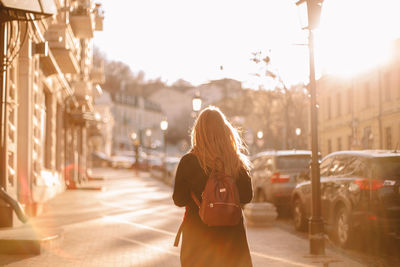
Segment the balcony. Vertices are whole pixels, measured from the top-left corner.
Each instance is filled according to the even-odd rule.
[[[40,66],[45,76],[49,76],[57,73],[57,70],[50,56],[40,56]]]
[[[104,62],[105,61],[102,61],[100,62],[102,63],[97,66],[93,66],[91,71],[90,74],[90,78],[93,83],[98,84],[104,84],[105,82]]]
[[[79,80],[80,81],[75,81],[71,82],[71,86],[74,90],[75,94],[78,98],[83,98],[84,100],[86,96],[91,96],[92,94],[92,84],[91,82]]]
[[[72,31],[68,24],[52,24],[49,28],[45,35],[45,36],[49,43],[49,46],[60,68],[63,73],[79,73],[79,60],[80,58],[79,53],[79,49],[80,45],[74,39]]]
[[[95,14],[92,13],[90,8],[78,6],[70,15],[70,24],[74,33],[77,38],[93,38],[93,34],[95,29]]]
[[[103,31],[103,22],[104,18],[105,17],[96,15],[95,20],[95,31]]]
[[[96,2],[96,6],[94,10],[95,16],[95,31],[103,31],[103,27],[104,13],[102,9],[101,8],[101,4],[97,3]]]

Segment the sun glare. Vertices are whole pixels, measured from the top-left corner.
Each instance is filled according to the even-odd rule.
[[[316,34],[316,51],[318,64],[321,70],[328,73],[332,73],[347,76],[352,76],[360,72],[369,70],[387,62],[392,53],[391,48],[392,41],[400,36],[399,31],[397,26],[400,20],[394,11],[400,9],[400,2],[395,0],[370,1],[352,0],[354,1],[338,0],[334,1],[325,1],[322,15],[320,28]]]

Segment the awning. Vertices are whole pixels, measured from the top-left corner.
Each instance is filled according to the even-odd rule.
[[[0,0],[1,5],[5,8],[14,10],[19,11],[33,13],[41,15],[53,15],[57,13],[57,9],[54,0]]]

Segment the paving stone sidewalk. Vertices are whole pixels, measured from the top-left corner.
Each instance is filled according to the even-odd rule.
[[[101,176],[106,179],[88,182],[89,187],[103,186],[104,191],[88,190],[71,190],[61,194],[48,202],[43,214],[32,220],[32,224],[49,227],[60,227],[64,229],[63,239],[59,247],[51,247],[39,256],[12,256],[0,255],[0,266],[7,266],[130,266],[157,267],[179,266],[179,248],[172,247],[176,231],[179,226],[184,210],[174,206],[171,197],[171,187],[151,178],[148,173],[136,173],[130,170],[94,169],[93,176],[97,177]],[[328,266],[364,266],[360,263],[329,250],[326,257],[308,257],[308,240],[297,236],[277,227],[272,226],[265,228],[248,228],[247,233],[253,260],[254,267],[273,266],[324,266],[323,262],[330,262]]]

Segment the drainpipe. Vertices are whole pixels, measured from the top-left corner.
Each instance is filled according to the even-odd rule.
[[[5,188],[6,182],[6,158],[7,154],[6,149],[6,131],[7,123],[6,125],[7,101],[7,64],[6,60],[7,54],[7,25],[6,21],[1,21],[0,28],[0,62],[1,66],[0,85],[0,186]]]

